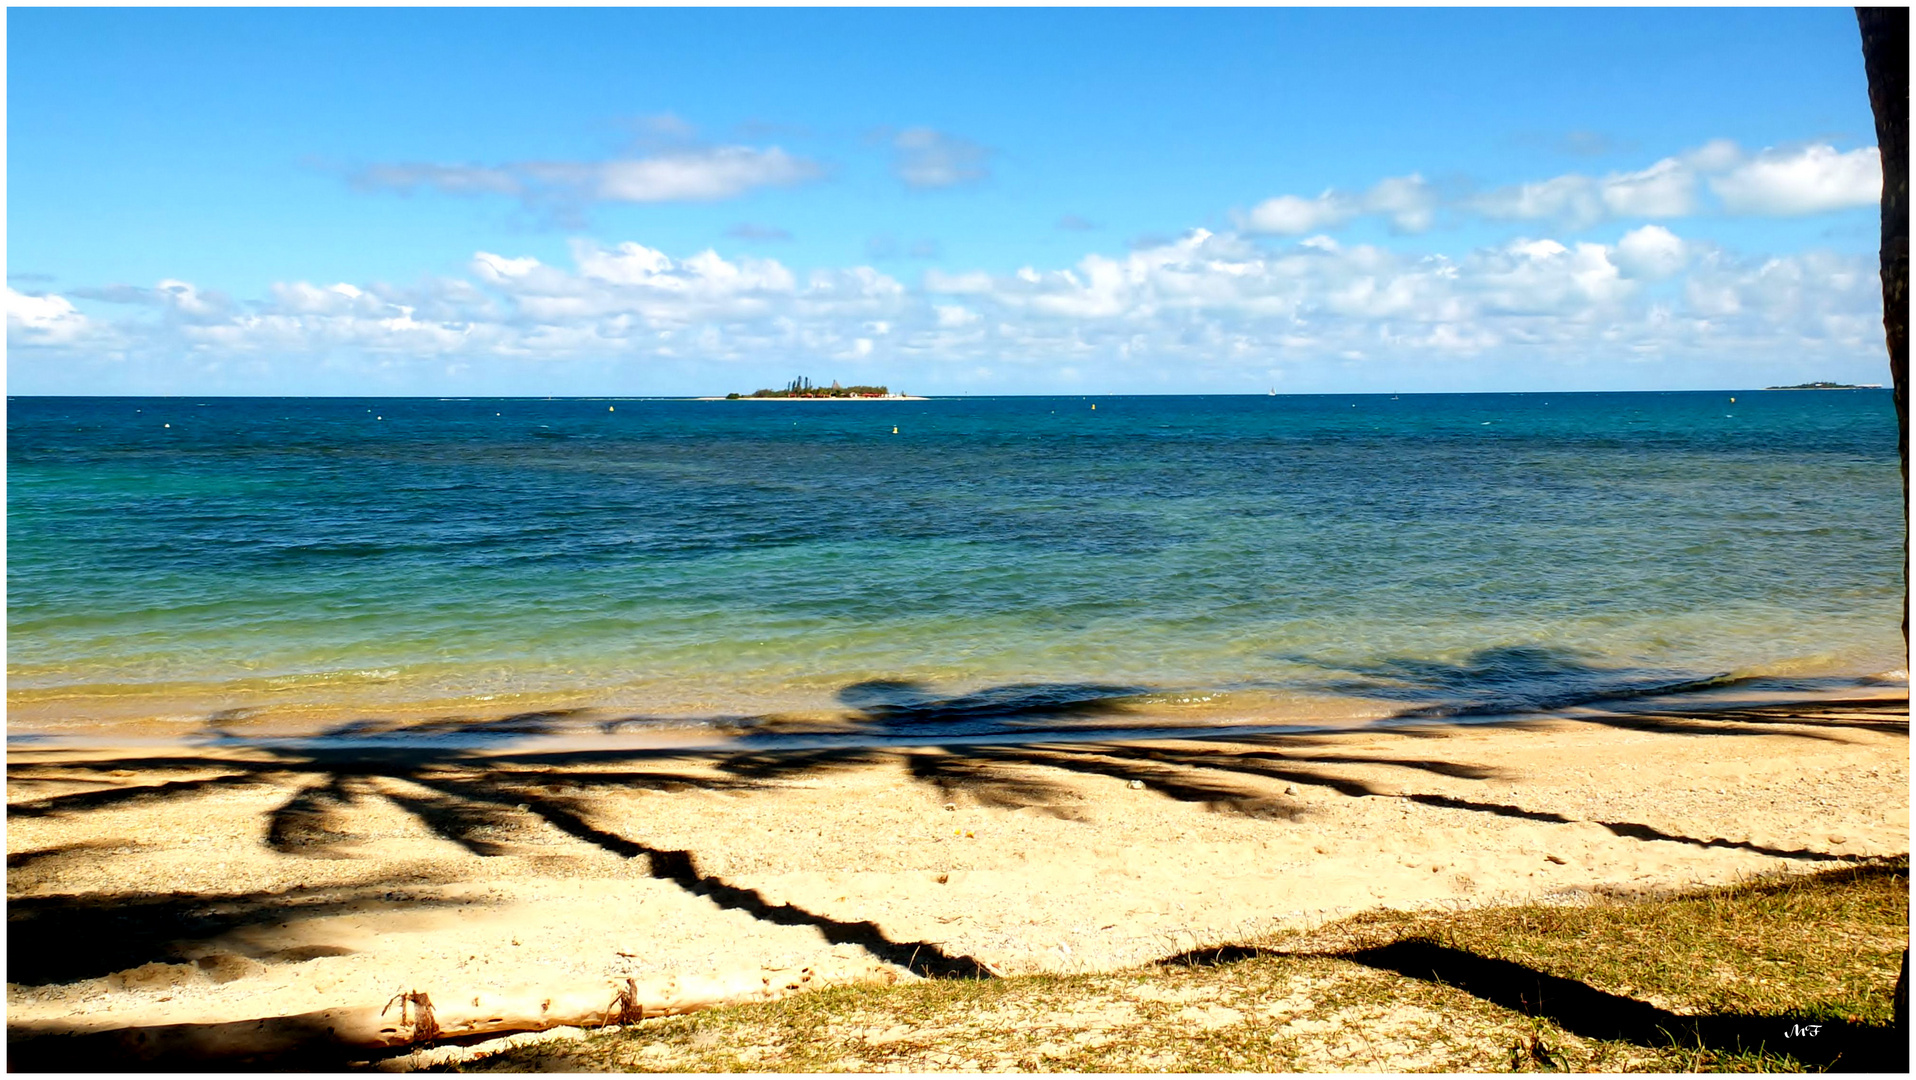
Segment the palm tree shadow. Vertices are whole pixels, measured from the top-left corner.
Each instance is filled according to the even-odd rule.
[[[1025,683],[1001,685],[951,697],[938,697],[919,682],[907,680],[871,680],[848,685],[838,692],[839,701],[857,711],[853,723],[858,729],[876,735],[926,735],[954,737],[1055,730],[1125,713],[1148,688],[1092,683]]]
[[[1669,734],[1751,735],[1776,733],[1748,725],[1789,723],[1792,737],[1830,740],[1836,737],[1800,729],[1805,726],[1885,729],[1882,719],[1803,716],[1807,713],[1835,714],[1881,705],[1874,699],[1746,707],[1713,706],[1696,700],[1674,709],[1656,709],[1654,699],[1768,685],[1803,693],[1853,687],[1853,679],[1807,677],[1778,680],[1637,666],[1603,666],[1574,650],[1534,644],[1481,649],[1458,662],[1401,657],[1331,669],[1344,672],[1346,677],[1325,679],[1312,685],[1320,692],[1411,704],[1393,714],[1392,720],[1513,716],[1577,708],[1576,721]],[[1324,668],[1308,658],[1291,657],[1293,662]],[[1709,722],[1738,721],[1741,727]]]
[[[213,943],[263,962],[296,961],[351,951],[310,943],[288,949],[235,942],[234,932],[257,928],[271,931],[326,917],[460,905],[466,901],[419,894],[419,882],[409,881],[403,894],[386,881],[339,887],[295,887],[280,891],[224,894],[144,892],[140,891],[13,897],[7,903],[7,981],[23,985],[46,985],[100,977],[154,963],[186,964],[201,960]]]
[[[1449,986],[1523,1015],[1546,1019],[1586,1039],[1627,1042],[1648,1048],[1700,1048],[1732,1054],[1763,1052],[1786,1054],[1811,1067],[1858,1071],[1908,1071],[1907,1039],[1891,1025],[1875,1025],[1797,1015],[1684,1015],[1515,962],[1480,955],[1427,939],[1407,939],[1379,947],[1338,954],[1339,958],[1423,981]]]
[[[1305,657],[1287,657],[1291,662],[1343,672],[1346,677],[1321,680],[1312,687],[1326,693],[1412,703],[1395,715],[1400,718],[1437,718],[1543,712],[1582,704],[1715,688],[1734,682],[1728,673],[1703,675],[1671,669],[1598,665],[1576,650],[1542,645],[1485,647],[1456,662],[1407,657],[1388,658],[1371,663],[1329,667]]]
[[[1465,782],[1495,779],[1495,769],[1439,758],[1334,752],[1329,734],[1204,734],[1169,741],[1164,728],[1135,718],[1141,687],[1089,683],[1013,684],[946,696],[907,680],[872,680],[844,686],[838,697],[851,713],[834,731],[850,739],[847,745],[793,745],[774,717],[727,717],[743,733],[732,750],[517,748],[510,740],[582,729],[627,730],[653,721],[636,715],[604,725],[575,710],[515,714],[488,720],[354,720],[296,745],[254,744],[237,757],[229,719],[215,718],[207,733],[223,753],[143,756],[73,762],[22,755],[8,764],[12,779],[100,777],[101,788],[9,804],[9,816],[58,816],[170,801],[256,784],[299,785],[266,816],[263,841],[283,856],[346,859],[363,851],[355,823],[373,799],[384,801],[475,857],[513,854],[515,834],[543,826],[626,859],[644,859],[651,876],[767,922],[813,927],[834,943],[859,945],[875,956],[928,976],[975,977],[988,971],[976,958],[946,954],[933,942],[895,942],[874,923],[839,920],[779,903],[701,870],[694,852],[646,844],[595,825],[593,795],[692,789],[739,795],[846,770],[895,765],[943,798],[1083,820],[1085,795],[1068,780],[1081,776],[1123,780],[1175,800],[1275,822],[1299,820],[1309,809],[1279,786],[1311,787],[1350,798],[1393,798],[1449,809],[1554,823],[1575,821],[1560,814],[1460,796],[1455,789],[1401,793],[1347,773],[1348,768],[1389,769]],[[1372,671],[1372,692],[1385,696],[1448,690],[1461,711],[1500,707],[1569,671],[1586,689],[1711,684],[1616,674],[1539,649],[1486,651],[1465,665],[1393,662]],[[1844,856],[1684,836],[1634,822],[1597,822],[1620,837],[1742,849],[1780,858],[1825,862]],[[1710,722],[1708,731],[1770,733],[1794,716],[1745,710]],[[133,769],[196,773],[189,778],[118,787],[103,774]],[[1683,733],[1691,713],[1632,719]],[[180,923],[162,907],[134,905],[157,928]],[[91,971],[104,961],[62,969],[46,960],[30,960],[29,971]],[[28,898],[24,927],[53,917]],[[1367,730],[1378,737],[1429,735],[1409,727]],[[1890,721],[1832,715],[1831,722],[1883,725]],[[261,911],[292,901],[265,897]]]
[[[1202,947],[1158,960],[1157,966],[1221,967],[1256,958],[1336,959],[1458,990],[1524,1016],[1548,1020],[1583,1039],[1627,1042],[1648,1049],[1702,1049],[1731,1054],[1767,1052],[1787,1055],[1808,1066],[1839,1071],[1907,1072],[1908,1046],[1895,1027],[1789,1014],[1681,1014],[1526,965],[1460,949],[1428,937],[1412,937],[1373,947],[1325,952],[1303,952],[1244,945]]]

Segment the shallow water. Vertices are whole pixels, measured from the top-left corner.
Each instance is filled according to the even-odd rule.
[[[9,730],[76,732],[130,725],[506,716],[583,707],[633,723],[840,717],[898,734],[1103,726],[1118,714],[1193,724],[1553,707],[1726,677],[1822,687],[1900,666],[1901,529],[1894,410],[1883,391],[1500,395],[1019,398],[847,403],[588,400],[14,399],[9,400]]]

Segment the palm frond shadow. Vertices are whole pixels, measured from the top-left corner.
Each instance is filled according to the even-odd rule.
[[[214,945],[262,962],[295,961],[339,951],[309,945],[288,949],[248,945],[234,935],[250,928],[283,928],[306,921],[349,914],[456,906],[464,902],[440,897],[416,881],[403,883],[375,882],[343,887],[297,887],[281,891],[226,894],[119,892],[13,897],[7,903],[7,981],[24,985],[44,985],[100,977],[154,963],[191,963]]]
[[[1815,726],[1884,729],[1880,718],[1847,716],[1860,707],[1866,711],[1877,701],[1824,701],[1809,705],[1667,709],[1654,709],[1654,698],[1771,684],[1804,693],[1854,685],[1852,680],[1828,678],[1761,679],[1635,666],[1605,666],[1569,649],[1535,645],[1481,649],[1456,662],[1399,657],[1373,663],[1333,667],[1302,657],[1289,657],[1294,662],[1343,673],[1317,681],[1314,688],[1324,692],[1386,701],[1415,702],[1393,714],[1399,719],[1501,716],[1579,708],[1578,721],[1672,734],[1752,735],[1772,733],[1755,724],[1804,724],[1801,712],[1819,712]],[[1733,720],[1751,727],[1724,728],[1704,721]],[[1831,738],[1800,730],[1789,733],[1800,738]]]
[[[644,860],[650,874],[719,905],[775,924],[812,926],[834,943],[859,945],[874,956],[930,976],[975,977],[989,970],[973,957],[948,955],[932,942],[893,942],[874,923],[843,921],[776,902],[700,870],[696,854],[617,834],[594,823],[593,795],[693,789],[744,796],[797,780],[818,781],[844,770],[892,766],[945,799],[1008,809],[1027,808],[1068,820],[1083,816],[1083,795],[1068,781],[1080,777],[1119,779],[1206,809],[1277,822],[1296,820],[1307,811],[1304,801],[1277,788],[1309,788],[1350,798],[1395,798],[1448,809],[1560,823],[1576,820],[1559,814],[1458,796],[1454,784],[1499,778],[1492,768],[1434,757],[1338,751],[1336,734],[1232,734],[1123,742],[1138,687],[1091,684],[1016,684],[943,698],[908,680],[854,683],[840,693],[851,713],[834,729],[862,745],[781,746],[773,734],[790,728],[778,717],[726,717],[741,732],[736,751],[513,747],[513,739],[594,724],[611,731],[646,724],[645,716],[598,722],[573,711],[522,713],[490,720],[354,720],[296,745],[236,741],[229,716],[208,723],[208,753],[157,754],[77,761],[26,753],[9,758],[10,780],[98,778],[98,789],[11,803],[9,817],[81,814],[152,801],[175,801],[256,784],[294,789],[262,821],[262,841],[285,856],[351,859],[363,851],[355,820],[373,799],[395,806],[430,832],[483,859],[512,854],[526,835],[548,828],[622,858]],[[1598,822],[1618,837],[1735,848],[1783,858],[1826,862],[1843,856],[1671,833],[1640,822]],[[1709,719],[1710,733],[1774,733],[1789,715],[1748,712]],[[1349,771],[1360,768],[1449,781],[1442,791],[1388,791]],[[128,770],[191,776],[124,788],[110,774]],[[1426,727],[1367,728],[1364,735],[1415,740],[1441,734]],[[1893,726],[1897,719],[1878,702],[1878,715],[1841,721]],[[257,898],[262,911],[303,901],[289,895]],[[47,918],[33,902],[21,908],[23,927]],[[1031,741],[979,742],[971,735],[1031,735]],[[99,965],[62,968],[30,960],[64,977]],[[177,926],[179,919],[160,914],[152,925]]]

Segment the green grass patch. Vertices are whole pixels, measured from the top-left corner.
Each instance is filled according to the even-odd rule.
[[[1572,902],[1437,913],[1371,912],[1312,930],[1198,950],[1144,969],[1099,975],[925,981],[894,987],[846,987],[656,1021],[573,1040],[527,1045],[452,1067],[469,1071],[1047,1071],[1304,1072],[1333,1071],[1786,1071],[1907,1069],[1906,1045],[1891,1027],[1894,989],[1908,936],[1908,869],[1906,861],[1661,895],[1594,895]]]

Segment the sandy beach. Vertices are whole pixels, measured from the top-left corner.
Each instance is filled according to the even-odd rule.
[[[9,1026],[14,1033],[227,1021],[381,1003],[398,994],[612,993],[623,978],[812,970],[821,980],[1117,969],[1277,927],[1314,924],[1370,907],[1422,908],[1732,881],[1908,852],[1907,690],[1888,687],[1875,697],[1731,709],[1588,710],[1515,722],[1243,738],[730,753],[671,749],[264,749],[252,746],[12,747],[9,760]]]

